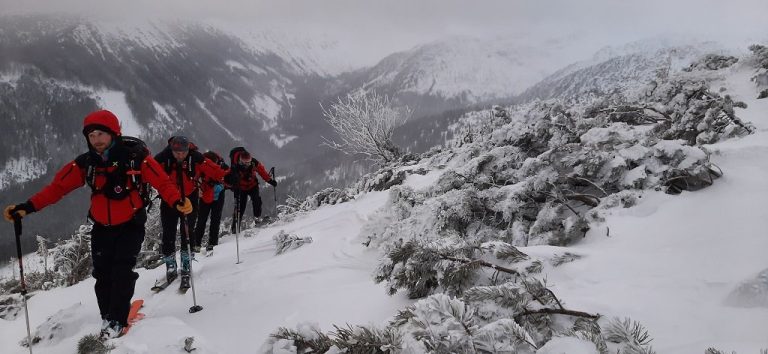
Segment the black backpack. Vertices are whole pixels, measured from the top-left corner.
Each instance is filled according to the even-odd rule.
[[[107,180],[107,182],[101,190],[95,188],[96,169],[99,156],[93,151],[80,155],[76,160],[76,164],[80,167],[86,169],[86,183],[91,189],[93,193],[104,193],[107,198],[115,200],[121,200],[128,196],[130,192],[130,186],[127,181],[130,179],[134,187],[138,189],[139,193],[144,204],[148,211],[151,207],[151,187],[148,183],[142,182],[141,175],[141,164],[146,157],[149,156],[150,152],[145,142],[137,138],[128,136],[121,136],[118,142],[119,146],[113,147],[110,153],[117,155],[115,159],[118,164],[115,170],[104,174]]]
[[[190,148],[188,156],[185,159],[187,166],[185,172],[190,179],[195,179],[196,171],[196,165],[204,161],[204,156],[200,153],[196,147]],[[173,164],[177,162],[169,146],[164,151],[159,154],[160,158],[155,157],[163,167],[166,173],[170,176],[173,171]]]
[[[246,149],[243,147],[236,147],[232,149],[229,154],[230,160],[230,165],[233,168],[237,165],[235,159],[235,155],[240,152],[246,152]]]

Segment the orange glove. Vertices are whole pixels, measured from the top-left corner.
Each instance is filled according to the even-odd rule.
[[[4,217],[7,221],[12,222],[14,221],[14,216],[19,216],[17,217],[22,218],[31,213],[35,211],[31,203],[27,202],[28,203],[23,203],[14,205],[10,205],[5,208],[3,214]]]
[[[179,200],[176,204],[176,209],[180,212],[185,215],[192,213],[193,209],[193,207],[191,201],[187,198],[183,198],[183,200]]]

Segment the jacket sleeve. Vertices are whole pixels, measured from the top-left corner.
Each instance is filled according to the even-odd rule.
[[[204,176],[216,181],[219,182],[223,181],[224,177],[227,173],[227,171],[223,169],[217,164],[208,158],[204,158],[202,162],[199,163],[198,167],[201,172]]]
[[[36,211],[38,211],[61,200],[65,195],[82,186],[85,184],[85,174],[75,161],[72,161],[59,170],[56,174],[53,181],[29,199]]]
[[[153,157],[147,157],[142,163],[141,169],[142,181],[149,183],[157,190],[161,197],[167,204],[172,206],[178,202],[181,198],[180,192],[174,182],[170,179],[161,166]]]
[[[260,176],[261,176],[264,181],[269,181],[272,179],[265,167],[261,162],[258,162],[257,167],[256,165],[256,170]]]

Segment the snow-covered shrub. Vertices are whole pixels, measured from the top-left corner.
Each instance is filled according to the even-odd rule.
[[[646,329],[639,323],[627,318],[622,320],[618,319],[613,319],[604,330],[604,336],[606,341],[618,345],[618,353],[637,354],[654,354],[655,352],[650,345],[651,338]]]
[[[269,339],[259,348],[259,353],[268,354],[327,353],[369,353],[373,354],[380,353],[399,353],[401,339],[398,332],[390,328],[382,330],[360,326],[349,326],[344,327],[334,326],[335,330],[328,334],[322,333],[316,324],[303,323],[298,325],[296,329],[291,329],[282,327],[270,335]]]
[[[106,344],[104,340],[100,339],[99,334],[88,334],[81,338],[78,342],[77,350],[77,354],[107,354],[115,348],[114,346]]]
[[[756,83],[757,87],[763,89],[757,98],[764,98],[768,97],[768,47],[756,44],[749,47],[750,50],[753,54],[753,59],[757,68],[757,74],[751,79]]]
[[[0,298],[0,319],[8,320],[10,321],[16,319],[20,313],[22,309],[22,300],[19,296],[15,295],[2,295]]]
[[[57,274],[56,276],[58,284],[68,286],[73,285],[85,279],[91,275],[92,271],[92,264],[90,244],[92,225],[81,225],[78,231],[68,239],[61,241],[53,251],[54,268]]]
[[[333,188],[327,188],[308,197],[303,200],[299,200],[292,197],[289,197],[284,205],[278,205],[279,214],[278,218],[285,220],[289,220],[299,213],[314,210],[323,205],[334,205],[346,202],[354,199],[353,194],[348,190]]]
[[[436,294],[420,300],[402,311],[383,329],[360,326],[335,327],[335,331],[325,334],[320,331],[317,325],[300,324],[296,329],[278,328],[262,346],[259,353],[402,353],[510,353],[533,354],[546,347],[545,353],[560,353],[554,350],[565,343],[578,343],[585,353],[591,352],[605,354],[612,352],[653,354],[648,344],[650,338],[644,328],[637,323],[616,321],[609,323],[607,329],[602,329],[598,322],[599,316],[566,308],[543,283],[535,281],[522,281],[518,283],[506,283],[498,286],[472,288],[462,299],[443,294]],[[491,304],[502,303],[501,307]]]
[[[162,241],[162,224],[160,218],[160,204],[165,202],[159,200],[155,200],[147,212],[147,220],[145,224],[145,238],[137,262],[137,266],[149,269],[159,266],[162,262],[162,255],[161,251]],[[222,229],[228,230],[228,227],[225,228],[224,221],[222,221]]]
[[[313,241],[311,237],[306,237],[302,238],[294,234],[287,234],[284,230],[280,230],[273,238],[276,244],[276,254],[281,254],[289,250],[295,249],[307,243],[311,243]]]
[[[726,299],[726,303],[731,306],[742,307],[768,307],[768,269],[764,269],[753,278],[742,282],[733,290],[731,292]]]
[[[689,72],[695,70],[717,70],[729,67],[738,62],[738,58],[731,56],[727,56],[715,54],[708,54],[699,60],[694,62],[688,67],[682,70]]]
[[[405,180],[406,174],[404,171],[400,171],[396,172],[391,169],[386,168],[378,171],[375,173],[364,176],[361,180],[361,189],[364,191],[380,191],[388,189],[393,186],[401,184]]]

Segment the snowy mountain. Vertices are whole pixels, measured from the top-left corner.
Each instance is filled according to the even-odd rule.
[[[575,48],[571,38],[534,42],[528,38],[502,37],[491,40],[484,40],[468,37],[455,37],[418,46],[410,50],[390,55],[372,68],[360,73],[357,86],[364,90],[374,90],[399,97],[407,103],[416,102],[413,96],[425,96],[431,99],[414,107],[419,113],[440,113],[431,105],[438,105],[440,101],[450,109],[489,101],[505,99],[518,94],[560,68],[573,62],[575,58],[563,54]]]
[[[4,204],[22,200],[39,187],[64,163],[83,151],[82,117],[101,106],[112,110],[122,119],[124,134],[138,136],[146,141],[155,153],[162,148],[167,138],[174,134],[186,134],[202,149],[212,149],[224,154],[235,145],[244,145],[269,165],[279,162],[283,173],[290,171],[301,182],[312,178],[318,162],[325,159],[325,150],[317,148],[324,126],[319,118],[319,93],[323,92],[331,67],[318,71],[322,63],[313,60],[324,50],[334,50],[317,41],[319,47],[303,46],[290,53],[286,48],[300,40],[290,42],[273,34],[257,38],[241,38],[210,25],[183,23],[131,23],[107,24],[75,18],[25,17],[3,17],[0,21],[0,123],[13,128],[0,131],[0,188],[6,191],[0,200]],[[82,214],[67,214],[84,208],[70,207],[62,211],[70,224],[47,225],[44,230],[72,229],[72,220],[80,220]],[[306,185],[286,183],[284,192],[301,194]],[[311,155],[298,153],[312,151]]]
[[[690,65],[693,61],[707,54],[735,54],[733,50],[719,43],[688,38],[679,38],[672,40],[665,38],[654,38],[618,46],[609,46],[598,51],[590,59],[570,64],[526,89],[516,97],[516,102],[527,102],[535,99],[568,98],[589,95],[599,96],[614,92],[621,92],[630,95],[637,95],[639,90],[658,76],[678,72]],[[746,50],[740,47],[742,53]]]
[[[762,59],[748,55],[715,70],[701,68],[657,78],[655,89],[637,101],[615,102],[600,96],[578,102],[554,100],[467,113],[454,128],[460,133],[448,145],[366,176],[350,188],[322,192],[300,204],[292,203],[276,223],[245,231],[237,244],[232,234],[223,238],[213,257],[200,257],[194,264],[197,301],[205,310],[190,315],[191,296],[167,291],[153,295],[148,288],[164,271],[141,269],[135,297],[145,299],[144,317],[126,336],[109,341],[114,353],[180,352],[189,336],[198,353],[296,353],[305,348],[334,353],[366,349],[392,353],[503,352],[547,354],[644,353],[755,353],[768,348],[764,330],[768,325],[768,284],[765,277],[764,196],[768,154],[768,104],[752,78],[767,71]],[[82,336],[97,332],[99,323],[91,278],[70,287],[35,292],[29,302],[31,327],[41,341],[33,346],[36,353],[71,353]],[[28,351],[17,344],[26,336],[23,314],[17,312],[0,323],[0,337],[12,354]],[[284,232],[313,242],[285,246],[275,239]],[[234,265],[238,246],[244,263]],[[18,301],[7,306],[18,310]]]

